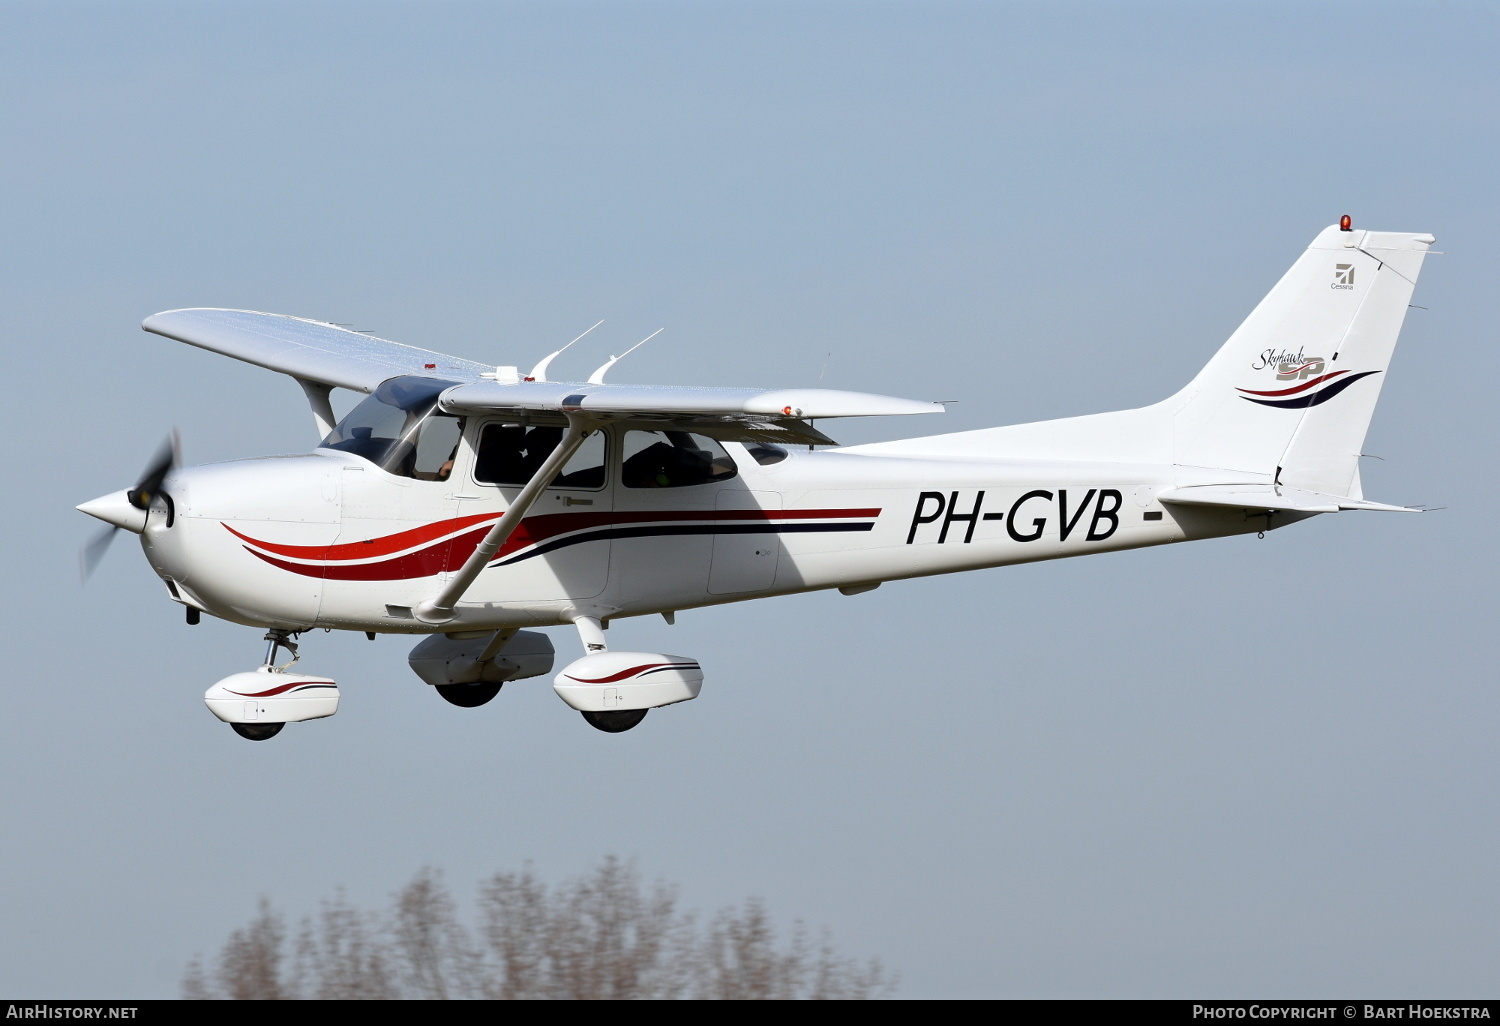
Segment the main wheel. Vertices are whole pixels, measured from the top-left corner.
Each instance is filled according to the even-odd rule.
[[[649,710],[645,709],[600,712],[582,711],[581,714],[590,725],[601,731],[612,733],[624,732],[633,728],[643,720]]]
[[[261,741],[270,739],[281,731],[286,723],[234,723],[230,724],[233,730],[241,737],[254,741]]]
[[[462,684],[434,685],[435,689],[443,699],[456,706],[467,708],[482,706],[495,697],[501,689],[502,683],[477,683],[475,684]]]

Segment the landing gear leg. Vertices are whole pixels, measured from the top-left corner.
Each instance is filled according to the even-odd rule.
[[[285,649],[291,653],[292,659],[287,663],[277,668],[282,671],[286,671],[300,659],[297,644],[292,640],[293,635],[285,629],[271,628],[264,637],[268,644],[263,667],[274,667],[279,649]]]

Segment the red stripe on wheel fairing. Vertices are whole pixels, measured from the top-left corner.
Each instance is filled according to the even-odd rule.
[[[273,697],[295,689],[300,690],[306,688],[323,688],[336,687],[333,681],[319,682],[300,681],[279,686],[265,691],[254,693],[244,693],[229,691],[229,693],[242,697],[250,698]]]
[[[598,684],[613,683],[628,677],[641,674],[645,671],[673,668],[698,668],[699,664],[695,662],[684,662],[680,663],[667,663],[641,664],[605,677],[594,679],[575,678],[569,675],[568,679],[584,684]]]

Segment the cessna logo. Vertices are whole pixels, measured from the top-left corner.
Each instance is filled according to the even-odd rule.
[[[1334,289],[1344,289],[1353,290],[1355,267],[1351,264],[1340,263],[1335,266],[1334,282],[1329,286]]]

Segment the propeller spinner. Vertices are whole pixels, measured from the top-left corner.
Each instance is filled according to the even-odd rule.
[[[175,428],[162,445],[134,487],[107,495],[79,505],[77,509],[111,525],[88,541],[81,549],[79,558],[81,579],[86,583],[108,550],[116,534],[123,529],[137,534],[144,530],[152,502],[162,494],[162,485],[166,478],[180,463],[180,438]]]

